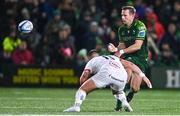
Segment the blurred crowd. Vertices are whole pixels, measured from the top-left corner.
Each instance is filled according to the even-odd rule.
[[[149,57],[151,66],[179,66],[180,62],[180,0],[0,0],[0,42],[1,46],[0,51],[0,58],[1,63],[12,63],[20,65],[39,65],[43,66],[54,65],[60,65],[77,64],[80,68],[88,61],[87,54],[91,49],[96,49],[101,54],[109,54],[107,51],[107,44],[110,42],[117,46],[118,42],[117,31],[119,26],[122,24],[121,19],[121,7],[124,5],[133,5],[137,11],[137,18],[143,21],[147,27],[148,33]],[[19,33],[17,30],[17,26],[19,22],[26,19],[33,22],[34,28],[32,32],[28,34]]]

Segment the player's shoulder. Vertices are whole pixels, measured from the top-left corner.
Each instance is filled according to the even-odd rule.
[[[123,29],[128,28],[127,25],[123,24],[119,27],[119,29]]]
[[[118,28],[118,32],[120,32],[127,29],[127,26],[123,24],[124,25],[122,25]]]
[[[104,58],[102,56],[98,56],[93,58],[89,61],[94,62],[96,62]]]
[[[142,21],[138,20],[135,20],[134,25],[138,30],[144,30],[145,29],[146,31],[146,26],[145,25]]]
[[[137,25],[141,25],[145,26],[145,24],[140,20],[136,19],[134,22],[136,23],[133,24],[139,26]]]

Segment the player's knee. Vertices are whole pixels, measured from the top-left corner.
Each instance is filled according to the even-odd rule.
[[[121,94],[123,92],[119,91],[112,90],[112,94],[114,95]]]
[[[113,95],[117,94],[117,91],[113,90],[112,89],[112,93]]]
[[[137,93],[140,89],[140,87],[133,87],[132,89],[134,93]]]
[[[133,83],[130,84],[132,85],[130,85],[134,92],[138,92],[140,89],[140,81],[135,81],[135,79]]]

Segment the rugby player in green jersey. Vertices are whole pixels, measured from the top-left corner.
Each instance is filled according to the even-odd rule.
[[[116,48],[113,44],[110,43],[108,47],[108,51],[111,52],[116,52],[120,55],[119,56],[123,55],[124,56],[126,60],[130,61],[137,65],[144,73],[148,66],[148,56],[147,37],[147,31],[145,26],[144,23],[139,20],[135,19],[136,11],[136,9],[132,6],[123,6],[122,9],[121,14],[123,25],[119,27],[118,32],[119,40],[119,44]],[[142,78],[136,78],[136,77],[130,69],[128,72],[129,77],[130,76],[131,76],[131,80],[129,81],[130,85],[130,90],[126,97],[129,103],[132,99],[135,93],[139,91],[142,80]],[[118,111],[121,109],[121,105],[120,101],[117,101],[117,104],[115,110]]]

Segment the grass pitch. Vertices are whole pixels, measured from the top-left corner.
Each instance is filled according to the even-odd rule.
[[[97,90],[89,94],[86,99],[81,108],[81,113],[63,113],[62,111],[67,108],[74,104],[74,96],[77,89],[62,89],[58,88],[54,89],[26,88],[0,88],[0,114],[12,114],[35,115],[75,115],[73,114],[80,115],[135,115],[153,115],[151,114],[158,115],[180,115],[180,94],[179,90],[142,90],[136,94],[131,104],[132,108],[133,108],[134,112],[115,112],[113,111],[115,104],[115,100],[111,93],[112,92],[108,89]]]

